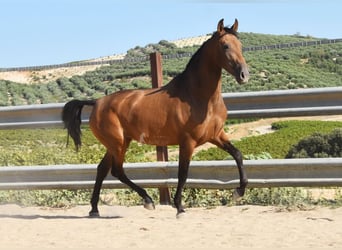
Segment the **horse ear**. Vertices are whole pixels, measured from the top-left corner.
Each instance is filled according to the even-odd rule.
[[[220,33],[224,30],[224,19],[222,18],[218,23],[217,28],[217,32]]]
[[[236,18],[235,21],[233,25],[232,24],[231,29],[235,32],[237,32],[238,28],[238,21]]]

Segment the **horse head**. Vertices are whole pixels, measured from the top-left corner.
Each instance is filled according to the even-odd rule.
[[[242,46],[237,36],[238,25],[238,21],[236,18],[233,25],[229,28],[224,26],[224,20],[222,19],[218,22],[216,36],[218,40],[218,54],[219,60],[217,61],[221,63],[220,67],[224,69],[232,75],[233,75],[238,83],[241,84],[248,82],[249,77],[249,73],[247,65],[244,58],[242,54]]]

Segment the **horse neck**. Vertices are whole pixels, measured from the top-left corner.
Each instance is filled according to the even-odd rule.
[[[186,84],[187,87],[194,97],[198,97],[199,99],[204,101],[209,100],[213,98],[215,99],[219,96],[221,96],[221,79],[222,69],[217,64],[209,53],[209,41],[200,48],[203,51],[198,51],[197,57],[190,61],[189,65],[188,65],[183,73],[187,77]]]

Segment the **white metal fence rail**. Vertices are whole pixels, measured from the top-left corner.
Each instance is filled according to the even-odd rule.
[[[249,180],[248,187],[265,187],[306,186],[310,187],[317,186],[342,186],[342,158],[318,158],[316,159],[293,159],[253,160],[245,160],[245,166]],[[96,172],[96,165],[59,165],[55,166],[13,167],[0,167],[0,189],[6,190],[13,189],[86,189],[93,188]],[[233,188],[239,186],[239,178],[237,168],[234,161],[193,161],[190,166],[189,175],[186,186],[197,188]],[[177,162],[157,162],[153,163],[132,163],[124,165],[127,175],[138,184],[144,187],[153,187],[157,188],[170,187],[175,187],[177,184]],[[126,188],[126,186],[112,176],[108,175],[103,185],[104,188]]]
[[[225,103],[229,111],[229,118],[255,118],[260,117],[264,118],[269,117],[309,116],[320,115],[337,115],[342,114],[342,87],[330,87],[328,88],[300,89],[298,90],[284,90],[236,93],[223,93],[222,95]],[[32,105],[0,107],[0,129],[23,128],[58,127],[62,127],[61,115],[61,111],[64,105],[62,102],[55,104],[48,104]],[[85,107],[82,113],[82,119],[87,123],[91,108]]]

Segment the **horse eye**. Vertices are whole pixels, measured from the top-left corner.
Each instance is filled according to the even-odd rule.
[[[229,45],[228,44],[224,44],[223,47],[224,50],[228,50],[229,49]]]

